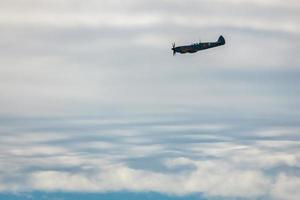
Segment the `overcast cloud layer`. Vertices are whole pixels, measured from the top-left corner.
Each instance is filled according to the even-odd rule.
[[[0,0],[0,164],[0,192],[45,191],[97,192],[110,192],[126,190],[133,192],[150,191],[176,195],[200,193],[206,197],[293,200],[300,199],[300,113],[300,62],[299,58],[300,34],[300,3],[295,0],[242,0],[161,1],[130,0],[126,1],[112,0],[66,1],[51,0]],[[171,47],[172,42],[181,45],[200,41],[215,41],[221,33],[226,39],[225,46],[189,55],[172,56]]]

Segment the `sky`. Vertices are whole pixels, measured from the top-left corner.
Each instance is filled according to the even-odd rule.
[[[25,0],[0,0],[0,199],[10,200],[27,199],[98,199],[113,200],[117,199],[204,200],[296,200],[300,199],[300,63],[299,55],[300,47],[300,3],[296,0],[145,0]],[[221,34],[225,37],[226,45],[197,53],[172,56],[171,44],[182,45],[198,42],[216,41]]]

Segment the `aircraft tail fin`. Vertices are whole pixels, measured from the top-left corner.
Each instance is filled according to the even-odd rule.
[[[223,45],[225,44],[225,40],[223,36],[221,35],[218,39],[218,43],[219,43]]]

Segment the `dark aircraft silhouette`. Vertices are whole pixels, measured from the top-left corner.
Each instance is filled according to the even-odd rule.
[[[172,48],[173,52],[173,56],[177,53],[175,52],[183,54],[186,53],[194,53],[198,51],[223,45],[225,44],[225,40],[223,36],[221,35],[218,39],[218,41],[216,42],[209,42],[201,43],[201,42],[190,45],[182,46],[175,47],[175,43],[173,43],[173,47]]]

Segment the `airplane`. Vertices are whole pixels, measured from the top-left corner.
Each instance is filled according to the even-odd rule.
[[[208,42],[200,43],[202,42],[191,44],[192,45],[181,46],[175,47],[175,43],[174,42],[172,48],[173,52],[173,56],[177,53],[175,52],[183,54],[186,53],[194,53],[198,51],[223,45],[225,44],[225,40],[223,36],[221,35],[216,42]]]

